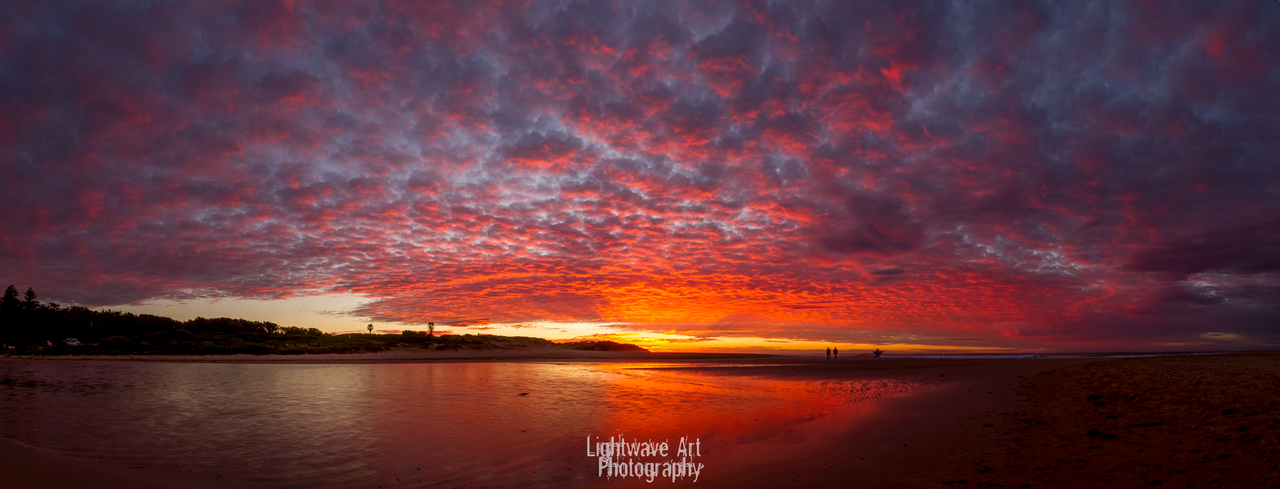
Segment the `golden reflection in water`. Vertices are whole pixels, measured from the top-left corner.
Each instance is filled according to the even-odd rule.
[[[676,370],[644,368],[669,365],[629,364],[585,365],[466,363],[430,365],[369,365],[371,393],[377,393],[369,413],[373,431],[381,435],[370,451],[380,456],[378,481],[389,483],[421,480],[423,485],[506,485],[516,480],[558,486],[597,487],[602,481],[596,476],[597,460],[586,457],[587,441],[622,435],[629,439],[667,441],[674,448],[682,437],[701,442],[710,467],[729,467],[739,455],[757,445],[802,444],[807,439],[802,425],[839,409],[846,401],[819,383],[776,380],[767,378],[714,376]]]
[[[748,443],[784,435],[799,424],[828,414],[842,404],[841,400],[824,391],[815,383],[742,376],[715,376],[701,373],[673,370],[669,364],[605,364],[595,368],[610,373],[610,385],[604,401],[615,408],[606,413],[600,422],[603,437],[622,432],[628,437],[688,436],[734,443]]]
[[[455,363],[451,364],[286,365],[56,362],[0,362],[0,377],[10,381],[0,392],[0,412],[6,413],[0,436],[111,464],[147,466],[150,472],[173,471],[184,477],[277,487],[418,487],[491,486],[600,487],[596,461],[586,456],[587,439],[605,440],[615,435],[676,445],[682,437],[700,441],[709,476],[725,483],[754,464],[803,457],[818,449],[829,432],[848,430],[867,400],[919,387],[898,381],[797,381],[745,375],[713,375],[668,364]],[[630,487],[635,481],[612,480],[609,487]]]
[[[928,382],[893,380],[803,380],[771,378],[765,375],[748,375],[755,368],[738,365],[734,372],[713,372],[718,368],[735,368],[731,365],[697,364],[615,364],[600,364],[591,368],[609,374],[607,395],[603,402],[613,407],[599,417],[600,441],[608,441],[609,436],[620,433],[628,440],[668,442],[674,451],[681,437],[700,441],[703,457],[698,460],[706,466],[698,484],[716,487],[739,487],[754,480],[753,475],[776,476],[761,467],[804,466],[839,449],[843,434],[857,430],[873,409],[868,401],[927,388]],[[609,481],[609,487],[650,487],[635,478]]]

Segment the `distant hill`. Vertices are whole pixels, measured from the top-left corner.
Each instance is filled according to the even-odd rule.
[[[587,342],[579,342],[561,343],[557,346],[568,349],[594,351],[618,351],[641,352],[649,353],[649,350],[643,348],[633,344],[628,344],[609,341],[591,341]]]

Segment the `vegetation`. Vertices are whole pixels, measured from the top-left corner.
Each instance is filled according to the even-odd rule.
[[[396,345],[445,350],[499,348],[525,346],[555,346],[550,342],[539,338],[457,335],[434,336],[434,325],[430,325],[432,332],[405,331],[401,334],[327,334],[315,328],[283,327],[274,323],[226,318],[200,318],[184,321],[154,315],[92,310],[78,306],[65,307],[55,303],[39,303],[35,291],[29,288],[23,299],[19,299],[17,289],[10,285],[0,301],[0,342],[7,353],[53,355],[76,354],[156,354],[179,355],[345,353],[384,351]],[[70,338],[78,339],[80,346],[69,346],[63,342]]]
[[[622,351],[647,352],[649,351],[637,345],[631,344],[619,343],[611,341],[585,341],[581,342],[560,343],[558,346],[565,348],[579,350],[602,351]]]
[[[548,340],[532,337],[514,337],[490,335],[434,335],[433,331],[419,331],[407,330],[398,335],[374,335],[392,343],[396,346],[427,348],[439,350],[455,350],[468,349],[475,350],[543,346],[553,347],[558,345]]]

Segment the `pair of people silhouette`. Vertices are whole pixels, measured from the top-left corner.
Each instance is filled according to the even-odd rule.
[[[828,359],[832,359],[833,357],[838,359],[838,347],[836,348],[828,348],[826,353]]]

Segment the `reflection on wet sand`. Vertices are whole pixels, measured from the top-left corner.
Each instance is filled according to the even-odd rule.
[[[592,438],[667,441],[674,446],[682,439],[700,441],[706,477],[725,479],[740,466],[798,457],[827,431],[847,428],[866,401],[926,388],[928,383],[901,379],[824,380],[782,379],[753,375],[717,375],[700,370],[718,365],[491,363],[316,365],[286,365],[66,362],[0,362],[0,407],[7,415],[1,436],[70,455],[194,479],[293,487],[420,487],[446,485],[512,486],[516,485],[599,486],[598,461],[587,454],[585,442]],[[607,483],[624,487],[643,481],[614,477]]]

